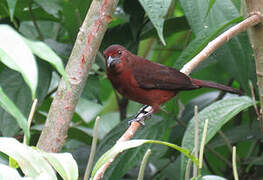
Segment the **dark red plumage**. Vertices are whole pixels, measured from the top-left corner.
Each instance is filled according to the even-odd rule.
[[[171,99],[173,97],[181,90],[190,90],[197,89],[202,87],[206,87],[219,89],[225,91],[238,94],[242,93],[239,90],[223,85],[217,83],[194,79],[193,79],[177,70],[160,64],[158,64],[138,56],[134,55],[123,47],[119,45],[112,45],[104,51],[104,53],[106,60],[106,69],[107,75],[116,90],[121,94],[129,99],[143,104],[152,106],[155,113],[160,109],[160,105]]]

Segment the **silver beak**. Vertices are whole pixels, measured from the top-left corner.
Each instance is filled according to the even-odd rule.
[[[120,58],[112,58],[110,55],[107,60],[107,67],[109,68],[110,67],[112,63],[120,63]]]

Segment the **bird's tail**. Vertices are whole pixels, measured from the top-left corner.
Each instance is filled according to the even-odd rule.
[[[191,79],[193,84],[200,87],[204,87],[213,88],[221,90],[232,93],[239,94],[240,94],[240,95],[244,93],[242,91],[228,86],[213,82],[201,80],[195,79]]]

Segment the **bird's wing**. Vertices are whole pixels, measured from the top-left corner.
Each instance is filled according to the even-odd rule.
[[[187,90],[199,88],[198,86],[192,84],[191,79],[186,75],[175,69],[159,64],[154,63],[150,61],[137,56],[136,58],[137,58],[136,62],[133,67],[132,70],[134,77],[138,84],[140,88],[149,89],[153,89],[172,90]]]

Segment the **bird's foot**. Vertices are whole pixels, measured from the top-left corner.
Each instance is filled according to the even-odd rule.
[[[141,124],[140,125],[144,127],[145,126],[145,122],[144,119],[139,118],[135,118],[133,119],[128,121],[129,127],[133,122],[137,122]]]
[[[143,126],[145,126],[145,122],[143,122],[147,119],[151,118],[151,115],[153,111],[153,108],[150,106],[146,105],[142,107],[137,114],[134,119],[133,119],[128,122],[130,126],[132,122],[137,122],[141,124]]]
[[[138,112],[135,116],[136,117],[140,116],[138,115],[142,113],[146,113],[149,112],[145,110],[149,107],[152,107],[148,105],[144,105],[144,106],[140,108]]]

